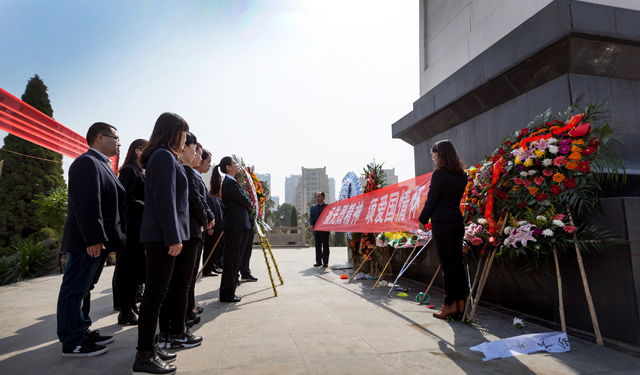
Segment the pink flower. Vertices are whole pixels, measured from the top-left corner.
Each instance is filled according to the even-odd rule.
[[[565,232],[569,233],[573,233],[576,229],[576,227],[574,226],[567,225],[562,228],[566,231]]]
[[[514,178],[514,183],[518,185],[522,185],[523,183],[523,179],[518,177]]]
[[[564,214],[556,214],[553,218],[553,220],[563,220],[565,216]]]
[[[535,184],[540,185],[544,182],[544,178],[539,176],[540,177],[535,177],[534,180]]]
[[[543,175],[547,177],[549,177],[553,175],[555,171],[546,169],[544,170],[543,171]]]
[[[554,165],[559,167],[562,166],[567,163],[567,161],[565,157],[561,156],[557,157],[556,157],[553,162]]]
[[[530,181],[526,180],[528,181],[523,181],[523,182],[525,186],[525,187],[529,187],[532,183],[532,181]]]
[[[483,243],[481,242],[483,242],[481,238],[475,237],[471,240],[471,242],[474,246],[478,246],[479,245]]]

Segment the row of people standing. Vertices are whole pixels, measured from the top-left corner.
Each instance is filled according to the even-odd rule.
[[[175,114],[165,113],[158,118],[149,141],[139,140],[132,144],[118,179],[110,168],[109,158],[119,153],[119,138],[115,127],[102,123],[93,124],[86,136],[91,149],[73,162],[69,174],[69,205],[63,247],[69,254],[58,303],[58,336],[63,345],[63,357],[94,356],[108,351],[106,345],[114,340],[90,329],[90,291],[99,279],[106,256],[111,250],[120,252],[116,268],[116,287],[119,292],[121,309],[117,322],[123,324],[138,324],[138,346],[133,369],[135,373],[169,374],[175,372],[176,367],[166,363],[176,359],[176,354],[162,350],[159,346],[160,337],[164,338],[165,348],[198,346],[203,340],[190,333],[185,324],[186,314],[195,312],[194,284],[203,244],[203,228],[212,237],[221,236],[222,216],[228,213],[230,240],[223,240],[228,246],[222,259],[226,274],[233,279],[233,298],[227,298],[228,283],[225,277],[221,278],[220,301],[240,301],[235,295],[235,284],[246,243],[238,243],[233,237],[238,227],[236,217],[248,216],[251,203],[235,180],[233,199],[241,199],[235,194],[240,192],[249,203],[242,202],[242,214],[229,214],[238,208],[233,202],[224,206],[220,200],[222,182],[215,186],[210,197],[198,172],[207,173],[212,158],[198,143],[185,120]],[[136,294],[140,273],[145,274],[145,290],[138,316],[136,312]],[[224,172],[235,175],[240,168],[228,169],[229,163],[225,162]],[[217,227],[211,207],[219,213]],[[162,335],[155,335],[159,322]],[[214,249],[207,246],[209,253]]]

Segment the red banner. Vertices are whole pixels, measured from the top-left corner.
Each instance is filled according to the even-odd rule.
[[[85,138],[12,95],[0,88],[0,129],[21,138],[50,150],[75,159],[89,149]],[[118,171],[117,170],[118,155],[112,157],[114,172]]]
[[[405,231],[419,229],[418,219],[427,198],[432,172],[418,177],[368,193],[330,204],[324,210],[313,229],[319,231],[370,233]]]

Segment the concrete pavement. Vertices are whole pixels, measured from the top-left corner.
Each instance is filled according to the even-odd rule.
[[[201,278],[196,287],[197,302],[205,309],[200,323],[191,330],[204,338],[203,346],[178,352],[178,374],[530,374],[640,374],[640,359],[635,357],[570,336],[571,352],[558,354],[539,353],[484,362],[482,353],[470,351],[469,347],[488,341],[529,333],[550,331],[527,321],[522,333],[511,325],[513,317],[482,308],[477,312],[476,326],[438,320],[430,316],[433,311],[414,302],[416,293],[426,288],[423,284],[402,280],[399,285],[411,289],[407,298],[386,297],[390,285],[385,281],[370,295],[374,281],[367,280],[348,282],[339,278],[342,273],[352,275],[353,270],[335,270],[312,267],[315,255],[312,248],[273,250],[285,284],[280,286],[274,272],[279,296],[274,298],[261,249],[255,249],[250,265],[259,282],[245,283],[237,289],[242,301],[237,304],[220,303],[217,298],[220,277]],[[55,274],[7,286],[0,287],[0,374],[130,374],[135,352],[137,328],[117,326],[117,313],[112,310],[111,278],[114,267],[106,267],[100,281],[93,293],[92,306],[93,329],[100,329],[102,333],[116,336],[107,354],[98,357],[78,359],[61,357],[61,346],[56,337],[56,302],[62,275]],[[331,264],[346,264],[346,248],[332,249]],[[429,304],[442,305],[442,294],[434,289]]]

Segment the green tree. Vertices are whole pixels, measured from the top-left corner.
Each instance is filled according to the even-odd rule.
[[[294,207],[296,206],[292,206],[290,217],[290,227],[297,227],[298,225],[298,213],[296,208]],[[298,233],[297,230],[292,230],[291,233]]]
[[[286,227],[290,225],[291,220],[291,216],[293,205],[288,203],[284,203],[278,207],[276,211],[274,211],[275,223],[275,227]]]
[[[4,149],[44,159],[57,161],[59,163],[31,158],[0,150],[0,157],[4,162],[2,174],[0,178],[0,230],[0,247],[6,248],[18,241],[43,228],[43,224],[37,219],[35,214],[36,206],[32,201],[38,193],[46,193],[54,189],[66,186],[63,176],[62,161],[62,155],[39,146],[10,134],[4,138]],[[37,74],[28,81],[22,100],[51,118],[53,113],[47,92],[47,87]]]

